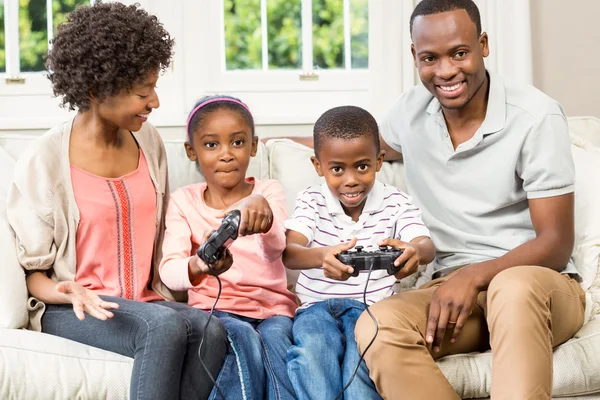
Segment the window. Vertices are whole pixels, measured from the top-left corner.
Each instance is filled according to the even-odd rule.
[[[183,53],[185,74],[185,108],[189,109],[200,95],[216,93],[227,94],[239,97],[251,106],[258,124],[311,124],[326,109],[341,104],[368,105],[368,32],[369,0],[212,0],[187,5],[183,23],[184,38],[178,51]]]
[[[54,29],[65,20],[67,14],[72,11],[80,4],[90,4],[90,0],[32,0],[28,1],[10,0],[0,0],[1,9],[0,14],[0,72],[6,72],[7,82],[18,83],[25,83],[30,78],[37,82],[37,78],[28,74],[33,73],[39,74],[45,70],[44,58],[48,51],[49,41],[52,37]]]
[[[363,69],[368,67],[368,0],[223,0],[226,70],[248,70],[303,69],[307,71],[321,69]]]

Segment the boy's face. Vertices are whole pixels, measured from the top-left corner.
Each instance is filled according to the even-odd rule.
[[[217,109],[206,116],[201,124],[193,132],[193,143],[186,142],[185,146],[188,158],[192,161],[197,162],[201,171],[209,185],[214,185],[228,189],[232,189],[245,180],[250,158],[256,155],[258,142],[258,137],[252,137],[252,132],[245,119],[236,112],[226,109]]]
[[[364,206],[367,196],[374,185],[376,174],[381,168],[384,155],[383,150],[378,153],[372,138],[368,136],[362,136],[354,139],[326,138],[321,142],[319,152],[316,157],[312,157],[311,159],[318,175],[324,177],[330,191],[341,203],[346,214],[354,218],[359,216]]]

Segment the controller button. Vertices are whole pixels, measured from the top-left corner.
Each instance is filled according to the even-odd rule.
[[[359,245],[355,246],[355,248],[357,252],[361,252],[362,251],[364,247]]]
[[[382,251],[387,251],[388,249],[388,247],[386,246],[379,246],[379,250]]]

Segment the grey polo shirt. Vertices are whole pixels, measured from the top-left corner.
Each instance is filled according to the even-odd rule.
[[[482,125],[472,138],[454,150],[439,102],[420,84],[400,97],[380,125],[381,133],[387,144],[403,153],[408,190],[422,211],[423,219],[438,250],[433,269],[444,274],[459,266],[497,258],[522,244],[536,238],[528,207],[528,200],[563,195],[574,191],[574,166],[571,153],[567,122],[561,106],[555,101],[534,87],[512,83],[490,73],[490,87],[487,112]],[[572,259],[562,272],[576,273]]]

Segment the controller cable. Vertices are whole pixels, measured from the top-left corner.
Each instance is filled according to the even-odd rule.
[[[379,328],[378,323],[376,319],[369,309],[369,306],[366,299],[367,290],[370,279],[371,274],[375,261],[371,260],[368,274],[363,293],[363,303],[365,307],[366,311],[373,321],[375,325],[375,332],[371,340],[365,349],[362,353],[354,371],[352,375],[347,383],[338,394],[335,399],[337,400],[340,399],[343,394],[351,384],[353,381],[363,360],[366,353],[375,341],[378,334]]]
[[[218,283],[218,292],[214,302],[210,310],[208,319],[205,325],[202,333],[202,337],[199,345],[198,354],[201,364],[203,368],[209,377],[221,398],[225,399],[225,396],[224,396],[216,382],[216,380],[211,373],[207,366],[204,362],[202,355],[202,348],[204,343],[206,331],[213,316],[213,312],[220,297],[222,289],[222,284],[218,274],[216,274],[211,264],[207,263],[206,264],[210,272],[216,279]]]

